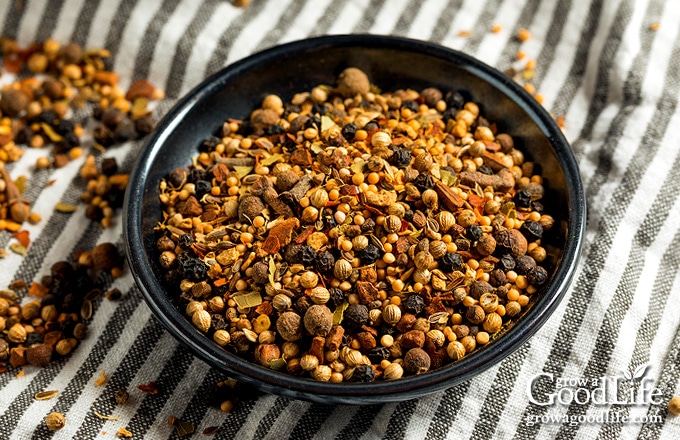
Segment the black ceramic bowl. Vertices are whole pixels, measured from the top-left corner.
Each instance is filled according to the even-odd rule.
[[[505,75],[469,56],[434,44],[394,37],[350,35],[320,37],[283,45],[258,53],[231,65],[208,78],[174,106],[147,141],[131,177],[126,195],[124,228],[126,252],[133,275],[152,311],[174,337],[209,364],[266,392],[323,403],[348,404],[370,404],[414,398],[441,390],[468,379],[499,362],[519,347],[545,323],[559,303],[570,283],[582,245],[586,212],[583,191],[576,162],[566,140],[548,113],[532,97]],[[326,383],[271,370],[242,359],[224,350],[198,331],[170,300],[160,281],[163,273],[157,262],[154,228],[161,217],[158,183],[173,168],[187,166],[202,141],[219,130],[226,118],[246,118],[268,93],[278,94],[285,100],[318,84],[333,84],[338,74],[349,65],[363,69],[374,84],[386,91],[407,88],[419,90],[432,85],[444,90],[461,90],[480,105],[481,114],[498,125],[499,131],[510,133],[528,158],[541,164],[547,189],[546,208],[556,219],[551,242],[547,243],[552,274],[551,282],[542,289],[532,307],[499,338],[458,362],[424,374],[393,381],[380,381],[368,384],[348,383]]]

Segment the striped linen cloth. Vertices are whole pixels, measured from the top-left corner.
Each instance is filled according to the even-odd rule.
[[[680,24],[680,7],[675,0],[412,0],[254,0],[248,8],[237,8],[222,0],[1,0],[0,32],[24,45],[48,38],[108,49],[124,88],[138,78],[147,78],[167,92],[156,113],[161,116],[179,98],[209,74],[249,54],[277,44],[323,34],[363,33],[390,34],[432,41],[470,54],[503,71],[517,65],[516,54],[520,49],[537,62],[533,83],[544,98],[544,105],[554,116],[565,115],[565,130],[579,162],[589,205],[586,245],[571,289],[547,324],[523,346],[504,361],[467,382],[422,399],[364,407],[319,405],[268,395],[241,403],[232,413],[223,413],[205,402],[206,390],[225,377],[178,345],[152,317],[129,273],[108,283],[124,292],[124,301],[98,301],[89,336],[69,358],[42,369],[27,367],[22,378],[11,372],[0,375],[0,439],[113,438],[119,427],[126,427],[138,438],[158,439],[178,436],[166,422],[170,414],[196,424],[196,439],[207,426],[220,426],[213,438],[370,439],[489,439],[680,438],[680,419],[668,414],[665,403],[680,391],[680,276],[680,129]],[[12,253],[0,262],[0,288],[15,279],[40,280],[54,262],[103,241],[122,243],[120,212],[113,227],[103,230],[85,219],[82,204],[73,216],[53,212],[55,201],[77,204],[84,183],[76,178],[83,158],[58,169],[33,171],[33,163],[44,151],[28,150],[20,161],[8,166],[12,176],[31,175],[31,184],[26,196],[44,220],[29,229],[33,242],[25,258]],[[602,406],[591,400],[542,406],[531,403],[527,390],[537,373],[552,374],[554,378],[596,378],[632,372],[644,365],[652,366],[645,377],[659,391],[661,404]],[[112,148],[104,155],[116,157],[124,170],[131,169],[142,142]],[[51,410],[66,414],[66,426],[57,433],[48,432],[42,420]],[[543,399],[554,390],[554,381],[540,380],[533,391]],[[110,395],[117,388],[130,390],[131,400],[117,407]],[[629,420],[587,421],[610,408]],[[136,386],[153,380],[160,384],[158,395],[143,395]],[[33,394],[53,388],[61,392],[51,401],[34,401]],[[529,28],[532,38],[522,43],[516,38],[519,28]],[[103,387],[93,385],[103,369],[109,378]],[[92,411],[121,417],[113,422],[97,418]],[[10,235],[1,233],[0,246],[7,247]],[[503,26],[499,33],[489,31],[495,24]]]

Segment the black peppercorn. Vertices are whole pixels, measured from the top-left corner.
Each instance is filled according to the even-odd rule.
[[[414,211],[409,209],[404,214],[403,219],[408,222],[412,222],[414,217]]]
[[[499,267],[506,271],[514,270],[516,263],[514,259],[511,254],[506,254],[501,257],[499,262],[497,263]]]
[[[543,232],[543,227],[540,222],[528,220],[522,224],[520,228],[520,232],[526,237],[528,241],[533,241],[541,239]]]
[[[531,203],[532,196],[530,192],[525,189],[516,192],[514,199],[513,199],[517,207],[526,208],[530,207]]]
[[[465,103],[465,98],[459,92],[451,91],[446,93],[445,97],[445,101],[448,107],[455,110],[460,110]]]
[[[344,125],[341,131],[342,136],[347,140],[351,142],[354,138],[357,130],[357,127],[353,124],[351,123]]]
[[[376,347],[371,349],[367,352],[367,356],[373,364],[377,364],[384,360],[389,358],[390,354],[388,347]]]
[[[202,281],[207,276],[208,266],[202,260],[188,256],[185,252],[179,254],[177,259],[179,271],[186,277],[194,281]]]
[[[67,134],[68,133],[72,133],[74,129],[74,124],[72,121],[66,120],[60,120],[59,123],[54,126],[55,131],[59,134],[63,136]]]
[[[375,377],[375,373],[372,367],[368,365],[363,364],[356,367],[352,375],[350,380],[353,382],[360,382],[365,383],[374,381]]]
[[[422,297],[416,294],[412,294],[407,297],[402,303],[404,310],[415,315],[419,314],[423,310],[425,305],[424,301]]]
[[[36,331],[34,332],[28,333],[27,337],[24,343],[26,347],[27,345],[29,348],[32,344],[41,343],[43,342],[43,334],[40,333]]]
[[[416,187],[422,192],[426,191],[425,190],[433,188],[435,182],[433,177],[429,174],[423,174],[421,173],[415,178],[413,182]]]
[[[316,270],[322,273],[329,273],[333,271],[335,262],[335,258],[330,251],[326,250],[318,254],[315,258],[314,263]]]
[[[463,261],[460,255],[454,252],[447,252],[439,261],[439,267],[445,272],[452,272],[457,270],[461,270],[463,263]]]
[[[187,234],[180,235],[178,239],[178,245],[183,249],[189,249],[194,242],[194,240],[191,234],[185,233]]]
[[[357,329],[359,328],[368,321],[368,309],[365,305],[361,304],[352,304],[348,306],[343,315],[343,319],[342,323],[346,326],[351,329]]]
[[[523,275],[527,275],[536,266],[536,262],[531,256],[525,255],[524,256],[518,257],[516,261],[515,270],[518,274]]]
[[[209,137],[203,142],[199,148],[199,151],[204,152],[209,152],[214,151],[215,147],[221,143],[221,139],[217,137],[213,136],[212,136],[210,137]]]
[[[483,231],[479,225],[474,224],[470,226],[469,226],[466,232],[466,236],[472,241],[474,242],[478,240],[479,240],[482,235]]]
[[[326,108],[324,104],[320,103],[314,103],[312,107],[311,112],[312,114],[316,114],[325,115],[326,113]]]
[[[209,182],[205,180],[199,180],[199,181],[195,183],[195,186],[196,198],[200,200],[204,195],[210,192],[212,188],[212,184]]]
[[[381,257],[381,253],[379,249],[373,244],[369,244],[367,247],[357,252],[357,255],[361,260],[364,265],[369,265],[374,263]]]
[[[321,126],[321,120],[319,116],[315,114],[315,115],[309,117],[305,123],[304,126],[306,128],[317,128]]]
[[[312,247],[308,245],[303,245],[298,251],[297,256],[297,260],[301,263],[307,265],[314,263],[317,255],[316,250]]]
[[[57,117],[56,113],[51,110],[44,110],[35,118],[37,123],[46,123],[52,126],[56,124],[58,120],[58,115]],[[96,109],[101,107],[97,107]]]
[[[548,273],[544,268],[540,266],[536,266],[528,273],[527,278],[530,283],[539,286],[543,284],[547,281],[548,277]]]
[[[495,174],[493,170],[489,166],[484,164],[484,165],[481,166],[477,168],[477,171],[483,174],[488,175],[493,175]]]
[[[265,128],[265,134],[269,136],[274,135],[280,134],[284,132],[283,128],[280,126],[275,124]]]
[[[410,164],[411,160],[411,155],[409,151],[403,148],[396,148],[391,158],[391,160],[395,166],[400,167],[406,167]]]
[[[338,307],[339,306],[344,302],[345,298],[344,292],[340,289],[336,287],[331,287],[328,289],[330,297],[329,301],[334,307]]]
[[[402,103],[402,108],[405,108],[410,110],[413,112],[418,112],[419,107],[418,103],[414,100],[407,100]]]

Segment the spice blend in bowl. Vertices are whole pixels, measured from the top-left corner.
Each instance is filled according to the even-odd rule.
[[[211,77],[171,112],[151,139],[134,172],[128,192],[127,249],[133,271],[153,311],[175,336],[212,364],[266,391],[328,403],[371,403],[415,397],[444,388],[482,371],[515,349],[545,321],[566,289],[582,242],[584,205],[574,160],[556,125],[531,97],[495,71],[466,56],[432,45],[396,38],[344,36],[293,43],[251,57]],[[276,74],[289,64],[305,74],[289,80]],[[404,68],[405,61],[420,68]]]
[[[507,133],[501,133],[481,113],[478,105],[457,92],[428,87],[419,92],[407,88],[380,94],[361,70],[351,66],[340,73],[335,86],[319,85],[285,103],[276,95],[267,95],[246,121],[226,119],[219,135],[205,139],[189,167],[173,169],[159,184],[163,214],[157,243],[159,262],[174,285],[168,286],[195,327],[224,348],[266,367],[329,382],[368,382],[422,373],[455,362],[491,341],[504,326],[518,318],[550,276],[544,266],[547,251],[541,245],[542,234],[553,226],[554,219],[544,212],[542,178]]]

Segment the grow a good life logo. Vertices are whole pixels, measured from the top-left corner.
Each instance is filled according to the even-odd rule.
[[[538,406],[569,405],[573,404],[602,406],[607,405],[659,405],[662,401],[662,391],[654,385],[654,379],[646,377],[651,365],[642,365],[633,372],[622,371],[620,376],[603,376],[598,378],[566,377],[556,377],[550,373],[540,373],[533,377],[527,386],[527,396],[530,402]]]

